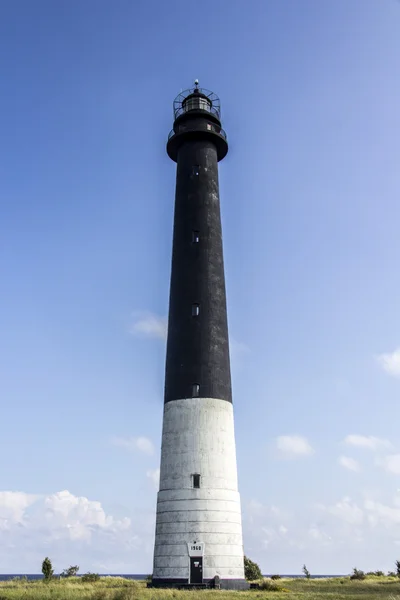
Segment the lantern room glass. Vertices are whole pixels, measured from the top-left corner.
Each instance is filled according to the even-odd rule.
[[[203,110],[211,112],[211,102],[206,98],[200,96],[196,97],[197,96],[191,96],[182,102],[182,107],[185,113],[192,110]]]

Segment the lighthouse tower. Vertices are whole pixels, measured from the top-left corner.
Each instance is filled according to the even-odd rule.
[[[226,589],[245,589],[240,497],[238,490],[232,397],[218,176],[218,162],[226,156],[228,149],[227,139],[220,120],[220,102],[215,93],[199,88],[196,80],[194,88],[181,93],[174,101],[174,124],[168,138],[167,153],[177,166],[171,281],[170,292],[160,479],[160,487],[158,492],[153,576],[152,586],[219,585]]]

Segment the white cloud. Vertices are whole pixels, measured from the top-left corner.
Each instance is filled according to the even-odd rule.
[[[2,522],[4,526],[9,522],[20,523],[22,520],[26,509],[36,501],[39,496],[22,492],[0,491],[0,528]]]
[[[276,446],[279,451],[288,458],[292,458],[311,455],[314,451],[310,444],[306,438],[298,435],[288,435],[284,436],[280,436],[276,438]]]
[[[145,512],[137,511],[134,522],[127,516],[115,517],[104,509],[101,502],[82,496],[76,496],[66,489],[52,494],[36,495],[22,492],[0,491],[0,562],[2,572],[38,572],[43,556],[50,555],[53,561],[54,568],[59,572],[74,560],[80,566],[82,571],[93,570],[99,571],[99,564],[104,565],[101,572],[112,572],[109,565],[119,562],[120,566],[119,572],[129,572],[133,563],[144,573],[151,563],[152,545],[154,530],[154,511]]]
[[[394,352],[390,353],[384,353],[377,356],[376,358],[381,367],[389,374],[396,377],[400,377],[400,348],[397,348]]]
[[[332,515],[343,521],[350,524],[356,524],[358,525],[362,523],[364,519],[364,513],[362,509],[354,502],[348,497],[345,497],[332,506],[326,508],[325,510]]]
[[[114,437],[110,440],[113,445],[121,447],[131,451],[134,450],[138,450],[144,454],[153,455],[154,453],[154,446],[152,442],[149,438],[142,436],[137,437],[132,437],[128,438]]]
[[[350,434],[344,439],[344,443],[351,446],[356,447],[369,449],[373,450],[377,450],[381,448],[389,448],[393,445],[387,440],[373,436],[367,436],[355,434]]]
[[[159,486],[160,473],[160,469],[155,469],[153,470],[149,470],[146,472],[146,476],[151,480],[156,490]]]
[[[147,438],[142,436],[143,437],[140,437],[136,438],[136,445],[138,449],[142,452],[146,454],[154,454],[154,446],[150,439]]]
[[[248,502],[243,505],[244,536],[246,545],[245,551],[255,559],[266,572],[289,573],[298,573],[302,563],[310,564],[314,573],[349,573],[354,566],[358,565],[366,571],[380,569],[386,571],[392,569],[394,546],[400,542],[400,499],[397,493],[391,501],[385,500],[381,489],[377,497],[361,492],[358,499],[345,496],[335,502],[324,504],[313,504],[310,498],[302,503],[301,495],[294,495],[294,512],[287,512],[281,505],[273,511],[268,506],[264,506],[257,501]],[[326,496],[328,489],[321,489],[322,496]],[[284,502],[290,506],[290,499],[286,496]]]
[[[358,462],[354,459],[350,457],[344,456],[343,455],[338,458],[338,463],[343,467],[349,470],[357,472],[360,471],[360,467]]]
[[[265,505],[255,499],[251,499],[246,506],[246,512],[251,518],[256,517],[267,517],[265,518],[276,520],[276,519],[281,520],[288,517],[288,514],[280,508],[274,505]]]
[[[93,527],[105,529],[119,529],[129,527],[130,523],[130,519],[124,519],[121,521],[115,521],[112,516],[107,516],[99,501],[91,501],[84,497],[79,497],[75,496],[68,491],[64,490],[44,498],[43,503],[45,510],[45,519],[48,525],[54,529],[61,528],[68,530],[70,539],[83,539],[87,540],[91,538]]]
[[[132,321],[129,327],[129,332],[135,336],[150,337],[166,340],[167,336],[167,319],[149,312],[137,311],[132,313]]]
[[[286,535],[288,532],[288,528],[283,525],[280,525],[279,527],[279,531],[282,535]]]
[[[369,522],[372,527],[381,526],[386,527],[390,527],[400,524],[400,508],[395,506],[389,506],[382,503],[370,500],[366,500],[365,504],[365,508],[368,514]]]
[[[331,541],[332,537],[322,530],[316,526],[311,526],[308,531],[308,535],[311,539],[324,544],[325,545]]]
[[[400,474],[400,454],[392,454],[384,457],[376,461],[376,464],[384,469],[386,471],[398,475]]]

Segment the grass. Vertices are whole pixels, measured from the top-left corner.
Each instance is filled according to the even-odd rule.
[[[146,588],[146,583],[117,577],[103,577],[96,583],[83,583],[77,578],[51,582],[47,584],[41,581],[14,581],[0,582],[0,600],[76,600],[80,599],[97,600],[232,600],[264,600],[269,597],[278,600],[375,600],[379,599],[392,600],[400,600],[400,582],[397,578],[372,576],[362,581],[350,581],[349,577],[343,578],[311,580],[297,579],[282,579],[277,582],[272,582],[279,590],[251,590],[244,592],[234,592],[213,590],[187,591]],[[271,587],[266,583],[265,588]]]

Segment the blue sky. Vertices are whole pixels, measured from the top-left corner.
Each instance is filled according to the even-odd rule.
[[[161,431],[165,338],[172,232],[175,167],[165,153],[165,141],[172,124],[172,100],[195,79],[221,97],[223,122],[230,140],[230,152],[220,167],[220,176],[239,477],[242,498],[245,550],[266,572],[297,573],[305,562],[312,573],[349,573],[353,567],[389,570],[400,555],[400,349],[399,298],[400,86],[398,80],[400,48],[400,3],[395,0],[249,0],[220,0],[199,5],[180,1],[59,2],[22,0],[0,4],[1,135],[0,183],[0,392],[1,402],[0,473],[0,563],[2,572],[39,572],[42,558],[49,554],[57,571],[73,563],[97,572],[151,572],[156,489]]]

